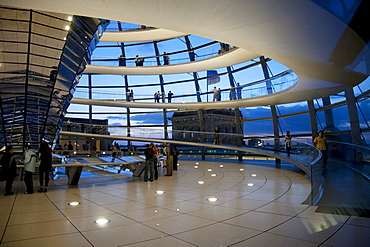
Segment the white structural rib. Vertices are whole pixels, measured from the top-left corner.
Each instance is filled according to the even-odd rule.
[[[103,1],[99,0],[81,1],[70,0],[56,1],[51,4],[49,0],[2,0],[2,4],[16,7],[87,16],[140,24],[191,34],[230,44],[253,54],[263,55],[283,64],[296,73],[299,78],[298,83],[288,90],[273,95],[254,98],[237,102],[217,102],[220,106],[233,107],[249,101],[248,105],[260,105],[294,102],[327,96],[358,84],[367,78],[369,72],[364,63],[363,57],[369,57],[369,48],[357,33],[350,29],[347,24],[311,0],[302,0],[298,1],[282,0],[249,1],[241,0],[224,1],[206,0],[143,0],[139,1],[123,0],[117,0]],[[193,104],[203,108],[198,103],[184,104],[182,108],[192,108]],[[141,103],[134,103],[130,107],[138,107]],[[156,108],[163,106],[173,104],[157,104]],[[144,73],[148,68],[141,68]]]
[[[86,68],[85,73],[98,74],[105,74],[128,75],[151,75],[168,74],[187,73],[194,72],[203,71],[211,69],[221,68],[244,62],[250,60],[259,56],[258,54],[239,48],[235,48],[230,51],[210,58],[197,61],[180,64],[169,65],[163,66],[145,66],[135,67],[113,66],[108,66],[88,65]]]
[[[188,35],[189,34],[174,31],[157,28],[149,28],[144,30],[138,29],[126,31],[105,31],[100,39],[100,42],[139,42],[143,41],[162,40],[171,39]]]

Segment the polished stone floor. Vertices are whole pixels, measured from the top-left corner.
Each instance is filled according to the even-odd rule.
[[[0,196],[0,229],[2,246],[53,247],[76,246],[80,247],[87,246],[166,246],[290,246],[369,246],[370,218],[320,213],[315,212],[318,207],[301,204],[310,194],[310,182],[295,168],[277,169],[272,166],[270,161],[246,161],[242,164],[233,162],[221,161],[212,161],[180,160],[178,169],[172,177],[163,176],[165,168],[160,168],[161,177],[153,182],[144,182],[142,178],[127,176],[123,173],[104,176],[82,177],[78,186],[68,186],[66,178],[52,180],[47,193],[23,194],[25,187],[23,182],[15,182],[13,188],[16,194],[12,196]],[[110,222],[106,224],[93,223],[99,219],[106,219]],[[78,206],[70,206],[69,202],[80,202]],[[209,200],[216,197],[216,201]]]

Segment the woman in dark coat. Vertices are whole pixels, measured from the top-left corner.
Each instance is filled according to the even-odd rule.
[[[42,141],[39,151],[39,158],[41,162],[40,163],[39,172],[40,188],[37,192],[47,192],[47,188],[49,183],[50,178],[49,177],[49,173],[51,172],[52,166],[52,150],[49,145],[47,141]],[[45,185],[44,182],[44,178],[45,180]]]
[[[2,165],[2,171],[4,178],[6,182],[5,189],[5,196],[14,194],[15,193],[11,191],[13,182],[15,177],[16,177],[16,162],[15,158],[13,154],[14,151],[12,146],[6,146],[5,153],[2,157],[0,162]]]

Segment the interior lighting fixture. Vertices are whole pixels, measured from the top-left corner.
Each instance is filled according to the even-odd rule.
[[[73,19],[73,17],[72,16],[68,16],[67,19],[68,21],[72,21]]]
[[[71,202],[67,204],[71,206],[76,206],[80,204],[79,202]]]
[[[219,166],[222,168],[225,166],[221,165]]]
[[[157,194],[164,194],[165,192],[161,190],[156,191]]]
[[[257,176],[257,174],[253,174],[250,176],[255,177]]]
[[[193,167],[197,169],[198,167],[199,166],[195,166]]]
[[[244,169],[242,168],[240,168],[240,171],[244,171]]]
[[[215,202],[219,199],[212,197],[207,199],[207,200],[211,202]]]
[[[206,182],[202,181],[198,181],[198,184],[204,184]]]
[[[70,26],[68,25],[66,25],[65,28],[65,30],[68,30],[66,31],[70,30]]]
[[[66,40],[66,37],[64,37],[63,40]]]
[[[212,169],[208,169],[207,171],[212,171]]]
[[[106,224],[110,222],[110,220],[106,219],[98,219],[93,222],[101,225]]]
[[[211,174],[212,177],[216,177],[216,174]]]
[[[246,185],[251,187],[255,185],[252,183],[249,183]]]
[[[198,161],[196,164],[197,165],[199,165]]]

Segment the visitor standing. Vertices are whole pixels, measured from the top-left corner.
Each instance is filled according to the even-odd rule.
[[[170,150],[172,149],[169,144],[165,143],[162,145],[164,146],[164,150],[163,150],[166,157],[166,170],[167,172],[165,176],[172,176],[173,170],[173,151]]]
[[[35,151],[31,149],[29,145],[24,145],[23,161],[25,173],[24,181],[27,189],[25,193],[26,194],[32,194],[34,193],[33,184],[33,178],[32,178],[34,171],[35,173],[35,169],[37,158],[37,156]]]
[[[285,148],[287,151],[287,156],[290,157],[290,153],[292,148],[292,144],[291,139],[292,141],[292,135],[291,137],[290,131],[287,131],[286,135],[285,136]]]
[[[164,65],[169,65],[170,58],[169,57],[167,53],[165,51],[163,55]]]
[[[172,100],[173,94],[170,90],[168,93],[168,103],[172,103]]]
[[[215,86],[212,91],[213,91],[213,101],[218,101],[218,96],[219,92]]]
[[[39,152],[40,165],[39,168],[39,178],[40,188],[37,192],[47,192],[50,178],[49,177],[49,173],[51,172],[52,166],[52,150],[49,145],[47,141],[43,140],[41,144],[38,152]]]
[[[239,83],[237,83],[236,91],[237,95],[237,99],[242,99],[242,85],[241,87]]]
[[[16,176],[16,162],[13,152],[14,154],[14,150],[11,145],[7,145],[5,149],[5,153],[1,158],[0,162],[2,166],[2,172],[1,170],[2,176],[2,181],[6,181],[5,187],[5,191],[4,195],[6,196],[11,195],[15,194],[13,193],[15,192],[11,191],[14,180]]]
[[[147,144],[146,146],[146,150],[144,151],[145,159],[144,181],[147,182],[148,180],[148,170],[149,172],[149,181],[154,181],[154,158],[155,154],[153,148],[153,144]]]
[[[327,138],[323,136],[325,135],[321,129],[318,133],[318,135],[314,140],[314,146],[318,148],[322,153],[323,164],[323,168],[325,169],[327,168],[328,152],[328,145]]]

